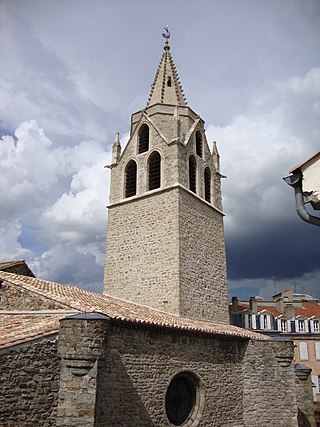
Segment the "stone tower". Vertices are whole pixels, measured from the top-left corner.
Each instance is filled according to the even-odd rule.
[[[206,138],[203,121],[187,104],[170,51],[169,40],[165,41],[163,53],[151,89],[147,106],[132,115],[129,141],[122,152],[118,133],[112,149],[111,177],[104,292],[108,294],[185,317],[228,322],[226,264],[219,165],[219,156],[215,143],[211,153]]]

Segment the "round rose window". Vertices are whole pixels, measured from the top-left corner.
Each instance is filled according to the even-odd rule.
[[[181,374],[173,378],[167,390],[166,397],[166,412],[169,420],[173,425],[177,426],[181,426],[188,420],[192,413],[195,405],[196,399],[196,385],[194,381],[193,382],[189,375]]]

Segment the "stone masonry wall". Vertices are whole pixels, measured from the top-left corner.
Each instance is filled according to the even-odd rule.
[[[57,354],[57,335],[45,339],[31,342],[8,349],[1,349],[0,354],[1,378],[1,387],[0,394],[1,398],[0,417],[0,424],[4,427],[44,427],[55,426],[58,393],[59,365]]]
[[[150,196],[109,208],[105,279],[105,292],[115,296],[163,310],[179,314],[179,250],[178,227],[178,205],[177,188],[169,191],[159,192]]]
[[[228,306],[228,297],[226,267],[226,260],[223,221],[223,215],[186,190],[180,189],[179,194],[179,230],[180,252],[180,276],[181,290],[180,296],[182,316],[199,318],[229,323]]]
[[[297,414],[297,407],[295,393],[295,381],[294,370],[292,362],[293,358],[293,343],[289,341],[285,342],[257,341],[251,341],[249,345],[244,359],[243,368],[243,398],[244,420],[246,426],[253,426],[268,427],[273,426],[294,427],[298,427]]]
[[[30,311],[35,310],[58,309],[62,309],[67,308],[64,306],[56,302],[41,296],[35,294],[11,284],[7,282],[3,282],[0,286],[0,310],[26,310]]]
[[[169,425],[165,408],[165,397],[167,388],[172,378],[178,373],[189,372],[200,379],[199,401],[196,405],[194,414],[197,426],[220,427],[243,426],[242,393],[242,370],[241,363],[248,341],[209,336],[200,336],[195,334],[173,331],[121,326],[113,326],[107,337],[105,360],[101,362],[98,374],[98,392],[95,427],[133,426],[146,427],[155,427]]]
[[[97,370],[99,359],[104,357],[106,330],[108,324],[107,317],[99,314],[83,314],[69,317],[62,320],[59,335],[59,355],[61,358],[61,367],[59,397],[59,402],[57,412],[57,426],[66,427],[81,427],[93,427],[95,424],[95,413],[97,381]]]
[[[297,370],[295,372],[296,376],[295,378],[295,382],[298,411],[298,423],[299,427],[315,427],[316,425],[313,400],[312,388],[311,373],[311,369],[305,371]]]

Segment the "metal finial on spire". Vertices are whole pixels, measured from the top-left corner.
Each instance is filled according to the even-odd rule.
[[[164,27],[165,33],[162,33],[162,36],[166,39],[166,43],[167,43],[169,38],[170,38],[171,33],[170,33],[168,25],[167,25]]]

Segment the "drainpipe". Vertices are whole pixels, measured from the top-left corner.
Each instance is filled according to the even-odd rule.
[[[309,214],[306,209],[303,198],[302,183],[302,176],[301,172],[297,172],[294,174],[282,179],[290,186],[294,188],[295,194],[296,209],[299,216],[302,220],[314,225],[320,226],[320,218]]]

